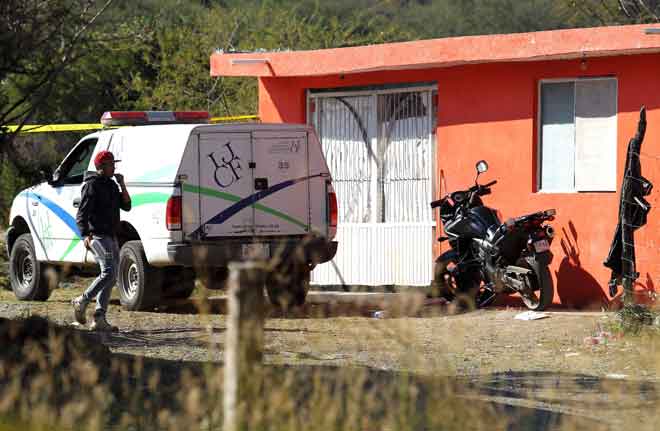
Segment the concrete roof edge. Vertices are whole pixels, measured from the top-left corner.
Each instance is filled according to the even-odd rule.
[[[500,35],[465,36],[457,37],[306,51],[285,51],[242,53],[216,53],[211,56],[211,74],[215,76],[246,76],[269,77],[319,76],[338,74],[349,74],[388,70],[414,69],[434,67],[449,67],[466,64],[495,63],[551,60],[620,55],[629,55],[660,52],[660,36],[645,33],[653,24],[570,29]]]

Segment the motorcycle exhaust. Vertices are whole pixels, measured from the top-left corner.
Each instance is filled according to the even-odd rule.
[[[555,231],[553,227],[549,225],[548,225],[546,226],[545,227],[545,233],[548,238],[553,238],[555,234]]]

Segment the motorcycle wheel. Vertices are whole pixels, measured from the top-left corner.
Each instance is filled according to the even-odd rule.
[[[532,286],[532,290],[525,293],[521,293],[521,297],[526,307],[534,311],[541,311],[551,304],[554,292],[551,276],[547,265],[536,262],[533,258],[521,258],[517,265],[532,270],[533,274],[530,278]]]
[[[454,299],[457,289],[456,280],[451,270],[455,265],[455,262],[453,258],[445,258],[441,256],[435,261],[434,270],[434,277],[430,292],[428,296],[431,297],[441,297],[450,301]]]
[[[442,297],[450,301],[454,301],[461,310],[470,311],[478,308],[478,300],[480,293],[480,278],[478,274],[470,273],[465,273],[458,276],[454,275],[455,271],[453,271],[456,263],[453,257],[440,256],[435,262],[434,271],[434,279],[431,292],[429,296],[434,297]]]
[[[471,271],[460,274],[456,279],[457,288],[455,301],[460,311],[473,311],[480,307],[481,289],[481,278],[478,272],[474,271]]]

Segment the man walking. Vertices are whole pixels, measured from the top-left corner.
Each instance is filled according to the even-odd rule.
[[[96,297],[96,309],[94,313],[94,319],[90,327],[92,330],[116,332],[118,328],[109,324],[106,318],[106,313],[112,288],[116,284],[119,262],[119,253],[117,237],[120,225],[120,219],[119,210],[129,211],[131,207],[131,200],[121,174],[115,174],[115,163],[119,161],[114,159],[113,153],[107,151],[101,151],[95,156],[94,161],[97,172],[88,172],[85,176],[81,194],[81,200],[76,219],[77,224],[87,250],[91,251],[100,267],[101,273],[85,291],[82,295],[73,299],[72,304],[74,311],[75,320],[81,324],[86,324],[86,306]],[[113,176],[119,185],[112,180]]]

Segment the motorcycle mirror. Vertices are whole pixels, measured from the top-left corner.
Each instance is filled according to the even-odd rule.
[[[488,163],[484,160],[480,160],[476,165],[476,169],[479,174],[486,173],[484,172],[488,171]]]

